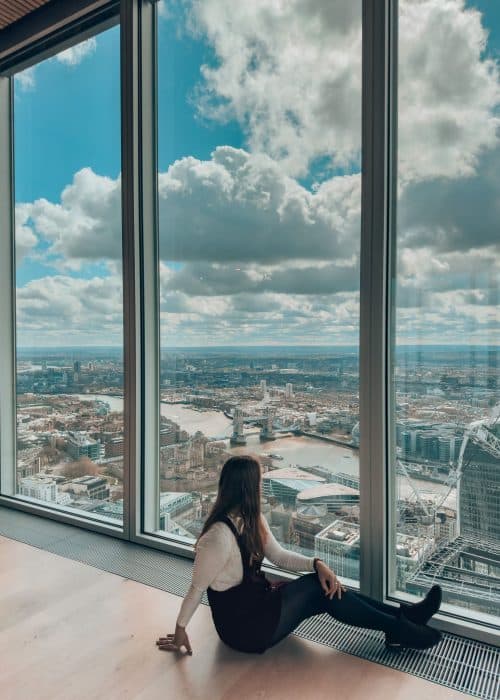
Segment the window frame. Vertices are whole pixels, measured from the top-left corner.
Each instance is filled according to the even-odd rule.
[[[68,21],[53,32],[30,40],[28,31],[25,43],[3,55],[0,44],[0,152],[8,154],[0,168],[0,230],[11,234],[0,237],[0,279],[10,284],[0,296],[0,323],[5,331],[0,336],[0,354],[4,370],[0,375],[0,504],[194,559],[193,545],[181,538],[150,534],[159,528],[159,304],[157,158],[157,49],[155,0],[109,0],[90,10],[88,0],[68,2]],[[124,298],[124,497],[123,527],[11,496],[15,470],[15,428],[16,424],[14,198],[12,74],[119,22],[120,29],[123,290]],[[397,109],[397,52],[398,0],[362,0],[362,183],[361,210],[359,378],[360,418],[360,591],[388,603],[404,600],[406,595],[390,596],[389,583],[394,577],[396,528],[395,479],[390,460],[395,453],[393,366],[391,347],[394,329],[394,278],[396,203]],[[498,627],[477,623],[465,615],[448,613],[435,616],[436,627],[492,644],[498,641]],[[265,573],[285,579],[295,576],[266,565]],[[30,27],[33,38],[37,26]]]
[[[57,53],[118,24],[120,20],[118,0],[111,0],[78,15],[79,2],[69,2],[67,21],[48,34],[43,33],[31,42],[28,42],[30,26],[24,17],[24,28],[28,35],[19,37],[19,46],[14,46],[0,60],[0,143],[3,147],[1,152],[9,154],[2,162],[4,166],[0,171],[0,230],[10,232],[0,238],[0,272],[2,280],[8,280],[10,286],[0,297],[0,321],[5,330],[0,336],[0,356],[6,371],[0,373],[0,505],[49,518],[61,522],[126,539],[128,535],[124,513],[123,527],[112,518],[75,512],[55,504],[42,504],[14,494],[16,462],[16,359],[15,230],[14,176],[15,168],[14,143],[14,100],[13,75],[50,57]],[[43,24],[44,13],[40,13],[31,27],[34,34]],[[124,46],[120,39],[120,53],[123,58]],[[124,486],[126,480],[124,468]]]

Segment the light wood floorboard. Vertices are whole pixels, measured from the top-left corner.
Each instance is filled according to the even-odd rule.
[[[188,627],[194,655],[187,656],[158,651],[154,642],[159,635],[173,630],[181,601],[179,597],[0,536],[0,697],[4,700],[237,700],[328,700],[336,698],[350,700],[439,700],[470,697],[404,673],[354,657],[292,635],[262,655],[247,655],[229,649],[217,637],[208,607],[200,605]]]

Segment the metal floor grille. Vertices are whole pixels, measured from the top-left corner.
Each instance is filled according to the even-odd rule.
[[[298,636],[395,669],[485,700],[498,700],[500,693],[500,651],[496,647],[444,632],[442,641],[432,649],[422,651],[406,650],[396,653],[385,650],[382,632],[351,627],[340,623],[325,614],[310,618],[299,625],[293,633]],[[191,580],[192,562],[184,558],[49,520],[18,511],[0,507],[0,535],[4,536],[162,590],[180,596],[186,595]],[[208,606],[206,592],[201,601]]]

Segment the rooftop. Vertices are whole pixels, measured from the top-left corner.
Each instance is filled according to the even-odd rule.
[[[339,483],[327,483],[325,484],[321,484],[311,488],[309,488],[298,494],[297,499],[302,501],[305,500],[311,500],[324,497],[333,496],[359,496],[359,490],[350,487]]]
[[[325,482],[327,479],[294,467],[284,467],[284,468],[272,470],[264,473],[262,478],[265,479],[288,480],[306,480],[318,482]]]
[[[347,544],[353,544],[359,540],[360,536],[359,525],[352,523],[347,523],[340,519],[336,519],[316,535],[317,538],[341,541]]]
[[[95,476],[89,475],[78,477],[71,480],[71,483],[78,484],[83,484],[88,486],[97,485],[102,483],[106,483],[106,479],[102,477]]]

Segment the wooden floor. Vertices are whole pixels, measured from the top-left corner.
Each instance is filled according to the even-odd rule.
[[[190,656],[158,651],[154,642],[160,634],[173,631],[182,598],[0,536],[0,697],[4,700],[122,700],[128,698],[136,700],[245,700],[249,699],[282,700],[375,700],[464,698],[468,696],[420,679],[334,650],[292,635],[262,655],[248,655],[231,650],[218,640],[208,608],[201,604],[187,627],[194,653]]]

